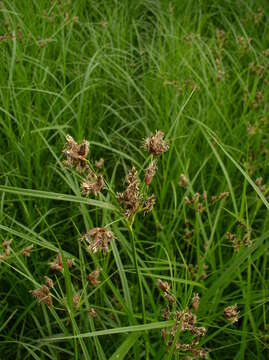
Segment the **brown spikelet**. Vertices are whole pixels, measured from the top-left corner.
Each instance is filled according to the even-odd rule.
[[[51,270],[56,271],[63,271],[64,268],[63,263],[62,257],[61,253],[58,253],[56,256],[56,257],[53,262],[50,263],[50,266]]]
[[[96,286],[100,284],[100,281],[98,279],[100,275],[100,269],[98,269],[92,272],[88,275],[88,279],[91,284],[91,285]]]
[[[22,249],[21,254],[26,257],[29,257],[31,252],[33,248],[33,244],[29,246]]]
[[[170,286],[168,282],[164,281],[160,280],[162,279],[157,279],[157,284],[160,289],[161,290],[165,292],[168,292],[170,290]]]
[[[106,228],[95,227],[97,228],[90,229],[87,233],[83,235],[82,240],[84,240],[89,243],[89,244],[88,248],[89,252],[94,253],[98,251],[103,251],[104,255],[108,252],[108,248],[109,242],[110,242],[115,239],[113,232]]]
[[[224,314],[227,320],[228,320],[233,324],[237,322],[238,322],[239,312],[237,309],[237,304],[229,306],[224,309]]]
[[[98,159],[100,160],[95,161],[95,165],[97,169],[101,169],[104,165],[104,159],[102,158]]]
[[[135,167],[132,167],[132,168],[129,172],[126,178],[126,182],[127,186],[126,190],[122,193],[118,193],[117,195],[120,203],[123,207],[125,210],[125,217],[128,219],[132,218],[137,211],[139,207],[140,201],[140,193],[139,188],[140,182],[137,175],[137,171]]]
[[[164,296],[168,301],[170,303],[175,303],[176,301],[176,300],[175,296],[167,292],[166,293],[165,291]]]
[[[93,308],[89,308],[88,311],[88,315],[93,318],[97,316],[97,313],[95,309]]]
[[[186,188],[188,186],[189,182],[187,177],[182,173],[180,176],[179,185],[184,188]]]
[[[104,186],[104,183],[103,176],[99,174],[100,175],[97,175],[90,173],[86,179],[82,181],[81,186],[82,192],[85,196],[89,196],[90,194],[94,194],[95,196],[99,193],[100,193]]]
[[[78,310],[79,306],[80,298],[80,294],[76,293],[75,295],[74,293],[73,300],[73,305],[76,310]]]
[[[144,211],[144,214],[146,214],[150,212],[153,208],[155,204],[156,200],[155,196],[153,193],[152,195],[148,197],[149,198],[145,200],[142,207]]]
[[[51,305],[52,307],[53,303],[51,295],[49,289],[46,285],[42,285],[41,287],[35,290],[31,291],[32,295],[38,300],[38,303],[42,303],[50,307]]]
[[[5,256],[9,256],[11,252],[11,248],[10,246],[12,242],[12,240],[4,240],[2,243],[3,248],[4,246],[5,252]]]
[[[74,266],[74,259],[68,259],[66,260],[66,264],[69,270],[71,268]]]
[[[64,165],[69,168],[71,168],[75,167],[77,171],[81,172],[82,171],[86,168],[86,159],[89,152],[89,143],[87,140],[83,140],[81,144],[77,144],[73,138],[72,136],[68,135],[66,137],[66,143],[63,152],[66,157],[66,160],[64,161]]]
[[[229,192],[223,192],[219,194],[219,200],[223,200],[227,198],[228,196],[229,198]]]
[[[54,283],[52,279],[50,277],[46,276],[44,277],[45,279],[45,281],[47,285],[49,288],[53,288],[54,287]]]
[[[168,143],[163,140],[164,134],[162,131],[158,130],[155,135],[152,135],[148,137],[144,140],[144,149],[145,149],[150,153],[155,156],[158,156],[165,152],[169,149],[169,147]]]
[[[150,185],[155,174],[157,169],[156,162],[156,160],[153,160],[150,164],[146,169],[145,172],[144,181],[147,186],[149,186]]]
[[[192,306],[195,311],[197,311],[199,307],[200,303],[200,298],[198,293],[195,293],[192,299]]]

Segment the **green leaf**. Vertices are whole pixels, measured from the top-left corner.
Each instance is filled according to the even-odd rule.
[[[114,353],[109,359],[110,360],[124,360],[125,356],[129,351],[131,348],[135,343],[139,337],[140,335],[140,333],[132,333],[134,334],[130,334],[125,340]]]

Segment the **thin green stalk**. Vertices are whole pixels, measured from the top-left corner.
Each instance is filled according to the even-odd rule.
[[[138,265],[136,248],[135,241],[135,237],[133,232],[132,223],[127,223],[128,227],[131,237],[132,246],[133,254],[133,258],[135,266],[135,268],[138,280],[140,296],[141,300],[142,310],[142,319],[144,324],[146,323],[145,308],[144,296],[142,284],[141,275],[140,270]]]

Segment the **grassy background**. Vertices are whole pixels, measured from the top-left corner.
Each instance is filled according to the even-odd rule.
[[[13,239],[11,256],[0,263],[0,358],[11,359],[158,359],[184,358],[167,349],[161,338],[160,323],[165,302],[156,285],[157,278],[168,279],[181,309],[188,307],[192,294],[199,291],[201,302],[198,314],[199,323],[209,329],[202,342],[210,351],[210,359],[268,359],[268,247],[269,227],[267,185],[264,192],[254,183],[261,176],[265,185],[268,174],[268,98],[269,36],[268,17],[269,5],[267,1],[212,1],[208,0],[156,1],[145,0],[77,1],[4,1],[0,9],[0,52],[1,59],[0,78],[0,183],[0,240]],[[152,187],[157,199],[154,211],[146,217],[140,216],[135,221],[135,234],[144,290],[148,332],[141,327],[141,305],[128,231],[106,205],[113,200],[106,191],[96,198],[98,206],[80,198],[79,177],[63,168],[61,164],[65,133],[70,133],[78,142],[87,137],[91,144],[90,160],[105,159],[105,176],[117,191],[122,191],[125,174],[133,163],[140,170],[148,159],[141,146],[143,139],[156,129],[162,129],[170,143],[170,150],[161,157]],[[78,238],[89,228],[113,223],[111,227],[118,238],[108,255],[89,255]],[[43,282],[44,274],[55,279],[54,309],[38,306],[29,292]],[[201,215],[184,204],[183,198],[206,190],[209,198],[224,191],[230,191],[230,197],[211,206],[210,201]],[[243,221],[251,233],[252,245],[236,252],[226,235],[227,231],[243,236],[237,221]],[[60,248],[68,258],[75,258],[75,267],[63,274],[51,275],[48,263],[54,259]],[[238,303],[240,318],[238,325],[230,325],[223,316],[223,307]],[[101,283],[96,289],[87,284],[87,274],[98,266],[102,268]],[[71,307],[73,292],[81,292],[81,302],[79,312]],[[178,185],[179,173],[186,173],[191,185],[185,190]],[[35,244],[30,258],[21,257],[21,248]],[[93,320],[86,315],[88,307],[94,307],[99,315]],[[190,224],[191,238],[186,240],[186,221]],[[190,263],[196,268],[196,274],[190,274]],[[104,331],[106,335],[97,337],[95,331]],[[55,335],[62,337],[56,341],[49,340]],[[206,266],[207,278],[201,276]],[[55,193],[63,194],[57,200]]]

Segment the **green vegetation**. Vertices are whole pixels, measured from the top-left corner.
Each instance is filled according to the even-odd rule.
[[[1,150],[0,165],[0,359],[102,359],[190,359],[207,357],[211,359],[269,359],[268,265],[269,231],[269,189],[267,179],[269,172],[269,115],[268,111],[269,37],[269,3],[265,0],[153,0],[76,0],[5,0],[0,2],[0,146]],[[143,148],[144,139],[158,131],[162,130],[170,148],[157,157]],[[140,189],[127,204],[125,178],[134,165],[140,179]],[[78,161],[75,143],[63,153],[68,133],[79,144],[86,138],[90,145],[89,155],[81,146]],[[144,170],[155,157],[158,169],[149,187],[144,184]],[[85,186],[95,186],[95,174],[81,190],[90,168],[100,176],[100,189],[85,194]],[[145,201],[154,192],[156,201],[153,210],[144,216]],[[82,172],[64,167],[65,156],[74,165],[79,164],[87,170]],[[126,218],[123,207],[135,213]],[[103,243],[96,245],[96,236],[102,236]],[[139,181],[133,172],[132,182]],[[105,165],[96,163],[102,157]],[[103,250],[95,252],[94,244]]]

